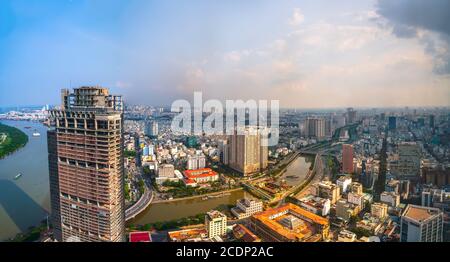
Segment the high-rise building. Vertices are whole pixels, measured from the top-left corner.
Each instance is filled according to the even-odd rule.
[[[219,152],[220,160],[223,164],[228,165],[229,163],[229,153],[230,149],[229,148],[229,144],[227,140],[222,140],[220,141],[219,142],[218,148]]]
[[[343,144],[342,147],[342,153],[343,171],[344,173],[351,174],[354,172],[353,163],[353,146],[348,144]]]
[[[351,124],[355,123],[357,119],[356,118],[356,111],[352,108],[348,108],[346,114],[346,122],[347,124]]]
[[[222,213],[216,210],[213,210],[206,213],[205,218],[205,223],[208,235],[208,238],[212,238],[224,236],[226,234],[227,222],[227,216]]]
[[[205,168],[206,164],[206,157],[202,154],[200,155],[189,155],[188,158],[187,163],[187,167],[185,167],[189,170],[193,170]]]
[[[437,208],[425,207],[414,205],[408,205],[404,211],[401,217],[401,224],[400,242],[443,242],[443,212]]]
[[[51,219],[54,230],[54,237],[58,241],[125,241],[124,180],[123,153],[123,104],[121,96],[110,95],[108,89],[97,87],[82,87],[74,89],[73,94],[66,89],[62,90],[62,102],[61,109],[51,110],[51,117],[52,129],[48,131],[48,143],[51,205]]]
[[[396,128],[396,117],[394,116],[389,116],[388,121],[388,126],[389,130],[395,130]]]
[[[229,165],[230,167],[244,175],[246,175],[262,171],[263,169],[267,168],[268,162],[268,149],[267,145],[263,145],[263,139],[268,136],[267,129],[255,127],[246,127],[239,131],[235,130],[235,133],[229,137],[230,144]]]
[[[307,117],[309,118],[305,119],[304,126],[304,133],[305,137],[312,138],[323,139],[326,135],[326,128],[325,119],[321,118],[313,117]]]
[[[158,135],[158,122],[154,121],[146,121],[145,124],[145,135],[149,137],[157,137]]]

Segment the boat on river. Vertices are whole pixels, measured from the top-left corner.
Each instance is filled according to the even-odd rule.
[[[18,173],[14,178],[14,180],[18,180],[22,175],[22,173]]]

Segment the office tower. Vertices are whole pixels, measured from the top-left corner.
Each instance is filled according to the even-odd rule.
[[[394,116],[390,116],[388,119],[388,126],[389,130],[395,130],[396,128],[396,117]]]
[[[443,242],[443,213],[439,208],[424,207],[410,204],[406,208],[403,213],[401,217],[401,224],[400,242]]]
[[[398,152],[399,158],[397,163],[392,165],[392,173],[402,178],[414,179],[418,179],[420,174],[421,151],[417,143],[413,142],[403,142],[398,145]]]
[[[342,147],[342,153],[343,171],[344,173],[351,174],[354,172],[353,163],[353,146],[349,144],[343,144]]]
[[[304,131],[305,137],[321,139],[325,137],[326,133],[325,128],[326,130],[325,123],[325,119],[321,118],[315,118],[309,117],[305,120],[304,127]]]
[[[268,162],[268,147],[262,143],[262,139],[268,135],[267,130],[268,129],[255,127],[246,127],[239,130],[235,130],[233,135],[229,136],[230,145],[229,164],[230,167],[243,174],[244,176],[250,174],[262,171],[263,169],[267,168]]]
[[[205,223],[208,234],[208,238],[213,238],[223,236],[226,234],[227,222],[227,217],[222,213],[216,210],[213,210],[206,213],[205,218]]]
[[[145,135],[151,138],[157,137],[158,135],[158,122],[154,121],[146,121],[145,124]]]
[[[346,123],[348,124],[352,124],[356,122],[356,111],[352,108],[348,108],[346,114]]]
[[[125,241],[124,181],[123,154],[123,124],[122,117],[123,105],[121,96],[110,95],[108,89],[97,87],[82,87],[74,89],[72,94],[66,88],[61,92],[62,102],[61,109],[51,110],[52,129],[48,131],[48,151],[50,182],[51,210],[51,218],[54,229],[54,236],[57,241]]]

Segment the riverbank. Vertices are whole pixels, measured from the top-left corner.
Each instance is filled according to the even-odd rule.
[[[23,132],[17,128],[0,123],[0,159],[1,159],[13,153],[19,149],[25,146],[28,142],[28,136]]]
[[[201,198],[209,196],[219,196],[224,194],[231,193],[237,191],[243,190],[242,186],[237,188],[231,189],[223,191],[216,192],[198,195],[186,197],[172,199],[166,200],[160,200],[152,201],[152,204],[163,203],[167,203],[181,201],[194,199]]]

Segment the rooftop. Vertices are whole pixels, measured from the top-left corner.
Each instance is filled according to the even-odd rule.
[[[437,208],[426,207],[414,205],[408,205],[405,210],[402,216],[405,217],[409,218],[416,221],[421,222],[432,218],[440,214],[442,212]]]
[[[146,232],[131,232],[129,235],[129,241],[132,242],[152,242],[151,236],[150,232],[144,231]]]

